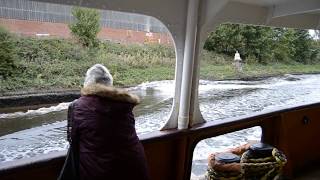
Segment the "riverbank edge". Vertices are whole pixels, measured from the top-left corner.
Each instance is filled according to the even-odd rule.
[[[15,107],[31,106],[35,106],[45,104],[53,104],[65,102],[70,102],[80,97],[80,89],[57,89],[55,90],[47,90],[33,91],[11,92],[4,95],[0,97],[0,109],[9,109]],[[261,80],[274,77],[281,77],[286,74],[275,74],[273,75],[248,76],[235,78],[215,79],[206,79],[204,80],[217,81],[240,80],[244,81],[248,81]],[[320,72],[314,72],[310,73],[290,73],[290,75],[303,75],[320,74]],[[119,88],[129,88],[128,86],[118,87]]]
[[[80,92],[78,91],[70,91],[64,92],[66,91],[62,91],[60,92],[43,92],[28,94],[21,95],[17,94],[16,95],[6,96],[0,97],[0,109],[2,109],[0,112],[10,110],[10,108],[16,107],[33,106],[49,104],[55,104],[65,102],[69,102],[80,97]]]

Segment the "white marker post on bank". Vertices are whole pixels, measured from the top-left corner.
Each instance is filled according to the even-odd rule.
[[[235,67],[238,73],[242,72],[242,60],[238,51],[237,50],[234,56]]]

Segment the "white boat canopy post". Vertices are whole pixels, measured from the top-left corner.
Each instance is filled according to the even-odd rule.
[[[288,27],[304,29],[320,29],[320,0],[220,0],[123,0],[119,1],[113,0],[37,0],[37,1],[88,7],[92,8],[142,14],[154,17],[160,20],[168,29],[174,41],[176,56],[175,85],[175,93],[171,115],[163,129],[176,128],[181,129],[185,129],[204,121],[200,113],[198,99],[199,69],[199,53],[209,32],[213,31],[220,23],[238,23],[282,27]]]

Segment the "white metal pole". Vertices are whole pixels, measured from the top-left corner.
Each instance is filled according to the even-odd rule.
[[[191,97],[192,79],[193,75],[194,61],[194,56],[195,50],[198,19],[199,0],[189,0],[188,5],[186,32],[185,43],[184,53],[183,68],[182,77],[181,92],[181,96],[179,109],[178,124],[178,129],[187,129],[189,124],[190,101]]]

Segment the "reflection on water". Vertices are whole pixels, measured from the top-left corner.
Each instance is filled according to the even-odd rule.
[[[205,119],[210,121],[213,120],[220,120],[229,117],[238,116],[273,108],[294,105],[298,103],[317,102],[320,100],[320,83],[319,79],[320,75],[298,75],[288,79],[287,77],[277,78],[271,78],[255,81],[200,81],[199,92],[200,108]],[[67,148],[66,135],[66,110],[69,103],[62,103],[56,106],[49,107],[12,113],[4,113],[0,114],[0,162],[8,161],[50,152],[63,150]],[[156,130],[160,128],[168,116],[171,109],[173,92],[173,81],[148,82],[127,90],[138,95],[142,98],[142,103],[135,108],[136,123],[137,133],[142,134]],[[210,152],[216,151],[245,142],[248,140],[256,140],[260,138],[261,134],[260,128],[253,128],[215,138],[211,138],[200,142],[195,150],[194,157],[194,162],[200,164],[196,168],[204,165],[205,160]]]

